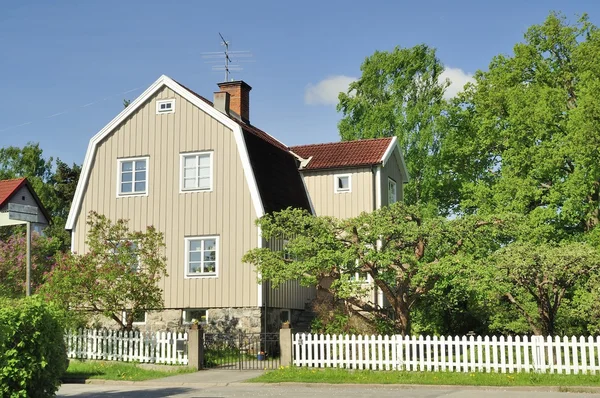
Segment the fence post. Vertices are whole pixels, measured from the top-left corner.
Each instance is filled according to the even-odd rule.
[[[280,328],[280,342],[281,362],[281,366],[290,367],[293,365],[293,334],[291,328]]]
[[[203,369],[204,345],[204,332],[202,326],[200,325],[196,328],[190,328],[188,331],[188,366],[193,368],[199,370]]]

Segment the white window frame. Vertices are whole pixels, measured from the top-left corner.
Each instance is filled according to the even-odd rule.
[[[132,325],[145,325],[147,322],[147,311],[144,311],[144,321],[142,322],[135,322],[137,321],[132,322]],[[123,310],[122,313],[122,321],[125,325],[127,321],[126,314],[127,316],[127,311],[130,311],[130,309],[128,310]]]
[[[350,174],[335,174],[334,177],[334,193],[348,193],[352,192],[352,175]],[[338,186],[339,179],[345,177],[349,178],[348,179],[348,188],[346,189],[340,189]]]
[[[117,190],[116,190],[118,198],[128,197],[143,196],[148,196],[149,188],[149,156],[144,156],[142,157],[118,158],[117,161]],[[146,167],[145,192],[137,192],[133,191],[135,188],[135,162],[143,160],[146,162]],[[132,192],[130,193],[124,192],[126,193],[121,192],[122,174],[122,164],[129,161],[134,162],[132,170]]]
[[[388,183],[387,190],[388,190],[387,194],[388,198],[387,197],[388,203],[388,205],[390,205],[397,202],[398,201],[397,188],[397,184],[395,180],[389,177],[388,178]],[[390,187],[390,183],[393,183],[394,189],[394,201],[392,202],[390,202],[390,193],[391,195]]]
[[[165,100],[160,100],[156,101],[156,113],[159,114],[165,114],[174,113],[175,111],[175,99],[167,99]],[[161,105],[166,104],[167,104],[169,103],[171,104],[171,108],[166,110],[161,109]]]
[[[218,278],[219,275],[220,257],[219,253],[220,249],[220,240],[218,235],[210,235],[202,236],[184,237],[184,274],[186,279],[199,278]],[[207,240],[210,239],[215,239],[216,250],[215,251],[215,273],[189,273],[189,247],[190,241],[199,240]]]
[[[208,316],[209,314],[208,309],[202,308],[190,308],[182,310],[182,325],[190,325],[192,320],[188,321],[186,320],[187,316],[187,313],[193,311],[205,311],[205,318],[203,322],[201,318],[198,320],[200,324],[204,325],[208,324]]]
[[[214,184],[214,174],[213,151],[200,151],[198,152],[194,152],[180,153],[180,170],[179,177],[180,193],[203,192],[212,192]],[[209,155],[210,171],[210,179],[209,188],[192,188],[184,189],[184,161],[186,157],[193,156],[199,156],[202,155]]]

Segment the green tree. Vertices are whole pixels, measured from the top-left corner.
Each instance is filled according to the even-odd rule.
[[[442,118],[446,107],[446,101],[442,98],[448,82],[441,81],[440,76],[444,69],[443,65],[435,55],[435,50],[425,45],[420,45],[410,48],[397,47],[391,52],[377,51],[365,60],[361,67],[362,74],[359,80],[350,84],[348,92],[340,94],[337,110],[342,112],[343,117],[338,126],[342,140],[350,140],[397,136],[403,152],[411,180],[405,187],[405,202],[409,204],[428,205],[435,211],[440,206],[442,213],[447,212],[452,187],[446,184],[453,181],[440,172],[438,161],[443,122]]]
[[[487,266],[481,266],[478,273],[484,278],[480,271],[486,270],[490,279],[486,285],[491,293],[506,299],[525,320],[535,335],[555,335],[559,312],[564,302],[573,297],[576,287],[585,285],[590,276],[596,274],[600,268],[600,256],[597,250],[584,243],[566,243],[556,246],[516,242],[497,251],[491,258],[492,262]]]
[[[422,217],[415,208],[398,203],[347,220],[339,220],[329,217],[315,217],[302,210],[289,209],[262,217],[258,222],[265,239],[288,237],[288,241],[283,251],[273,251],[267,248],[254,249],[245,254],[243,260],[255,266],[263,279],[271,282],[274,288],[289,280],[298,280],[305,286],[317,286],[317,292],[328,294],[349,304],[348,308],[357,316],[364,316],[365,312],[369,314],[367,321],[388,321],[398,333],[411,333],[411,312],[420,299],[433,289],[439,280],[461,272],[461,262],[470,261],[478,254],[473,249],[468,256],[461,249],[472,244],[466,238],[482,227],[494,223],[490,221],[478,221],[473,219],[449,221],[438,217]],[[382,293],[389,307],[368,299],[374,285]],[[371,276],[373,285],[367,285],[354,278],[357,273]]]
[[[529,27],[523,43],[516,44],[513,55],[500,55],[493,58],[488,71],[478,71],[475,75],[476,82],[456,99],[447,119],[448,133],[442,144],[441,156],[451,174],[461,175],[461,212],[485,214],[512,212],[527,215],[529,239],[557,242],[594,229],[599,222],[600,158],[598,153],[600,132],[597,121],[600,109],[597,91],[600,86],[600,68],[597,61],[600,56],[600,32],[583,16],[576,24],[569,24],[563,16],[552,12],[543,24]]]
[[[163,253],[165,248],[163,235],[150,225],[145,232],[129,230],[127,220],[119,220],[114,223],[102,215],[91,212],[88,218],[88,233],[86,243],[88,250],[84,255],[68,253],[59,258],[55,267],[48,275],[46,283],[42,287],[40,291],[50,299],[72,310],[89,312],[101,314],[115,321],[122,329],[131,330],[135,314],[143,311],[163,309],[162,291],[158,285],[159,280],[166,275],[166,259]],[[128,310],[126,319],[121,318],[124,310]]]

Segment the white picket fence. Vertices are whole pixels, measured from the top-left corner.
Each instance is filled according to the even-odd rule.
[[[294,365],[309,367],[333,367],[353,369],[423,371],[480,372],[542,372],[572,374],[585,373],[596,374],[600,369],[600,336],[584,338],[552,337],[533,336],[483,337],[465,336],[435,337],[375,336],[295,334],[293,338]]]
[[[157,332],[153,333],[148,332],[108,330],[102,329],[80,329],[68,331],[65,335],[65,340],[68,358],[116,361],[134,361],[146,363],[169,364],[180,364],[185,366],[188,362],[187,347],[188,333]]]

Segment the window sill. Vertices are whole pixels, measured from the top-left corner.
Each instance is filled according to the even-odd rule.
[[[187,274],[185,275],[185,279],[201,279],[216,278],[219,276],[215,273],[213,274]]]
[[[192,193],[211,192],[214,190],[211,188],[207,188],[205,189],[182,189],[180,190],[180,194]]]
[[[139,197],[148,196],[148,192],[145,192],[141,193],[133,193],[127,194],[129,193],[122,194],[124,193],[119,193],[117,194],[117,198],[122,198],[135,197]]]

